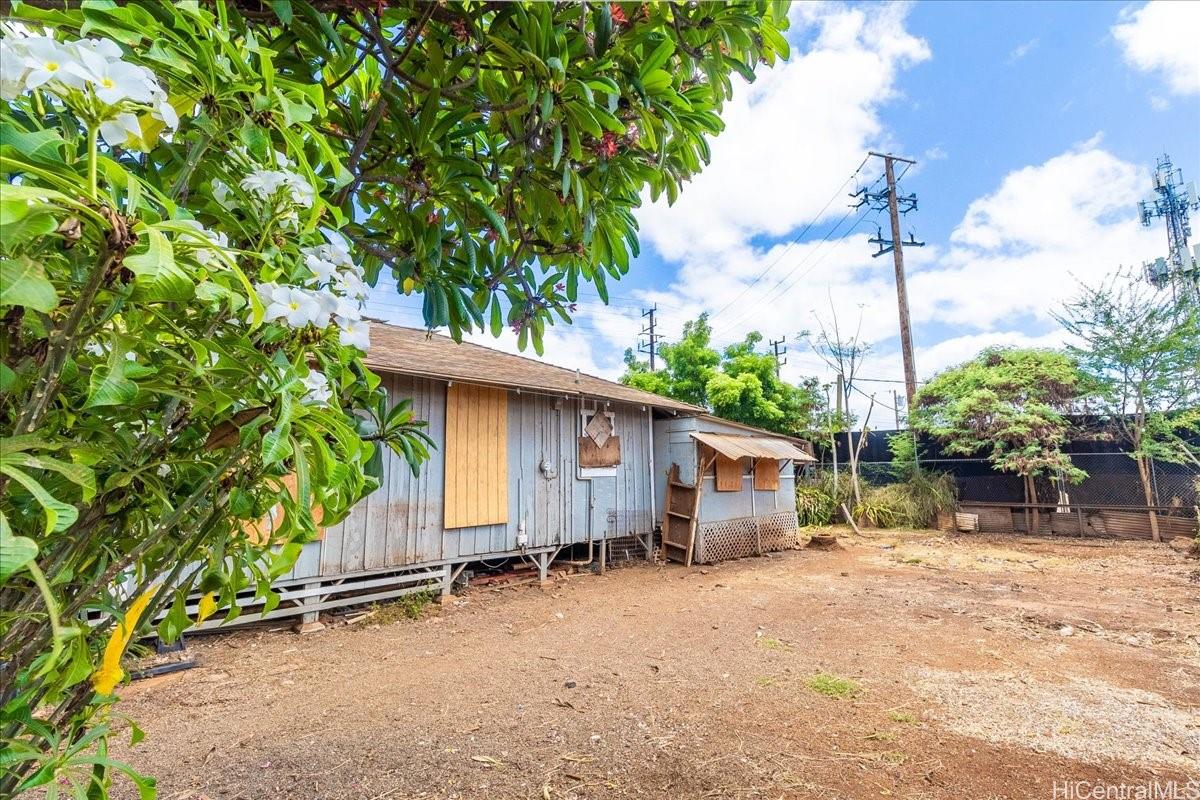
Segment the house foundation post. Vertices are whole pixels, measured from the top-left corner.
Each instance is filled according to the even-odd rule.
[[[549,577],[549,567],[551,560],[551,555],[548,551],[537,554],[537,562],[539,573],[539,585],[544,587],[552,584],[553,582]]]
[[[319,620],[319,614],[317,610],[303,612],[295,629],[297,633],[302,634],[314,633],[323,630],[325,626]],[[305,597],[302,602],[302,606],[313,606],[322,602],[323,598],[318,594],[312,594]],[[318,590],[321,586],[320,582],[304,584],[304,590]]]

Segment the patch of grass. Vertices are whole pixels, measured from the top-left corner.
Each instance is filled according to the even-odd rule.
[[[908,758],[905,752],[893,750],[880,753],[880,760],[886,763],[897,765],[905,763]]]
[[[917,724],[917,718],[909,712],[897,710],[893,710],[889,712],[889,718],[896,722],[906,724]]]
[[[756,678],[756,684],[760,687],[764,688],[772,686],[776,684],[776,679],[771,676],[760,676]]]
[[[376,605],[375,607],[378,612],[378,623],[386,624],[403,620],[417,620],[423,615],[425,608],[434,603],[436,596],[435,592],[429,590],[402,596],[393,601]]]
[[[902,559],[902,563],[906,564],[917,565],[923,563],[923,559],[918,557],[907,557]]]
[[[837,699],[853,699],[861,693],[861,686],[853,680],[822,672],[810,677],[806,683],[808,688],[820,694]]]
[[[770,637],[763,637],[758,640],[761,647],[770,650],[784,650],[789,649],[789,646],[784,642],[776,638]]]
[[[896,738],[894,734],[886,731],[873,731],[873,732],[863,737],[867,741],[892,741]]]

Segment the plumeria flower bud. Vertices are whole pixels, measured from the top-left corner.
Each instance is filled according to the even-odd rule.
[[[99,129],[100,134],[106,143],[114,147],[122,147],[128,149],[143,149],[143,133],[138,116],[132,113],[125,112],[101,123]]]

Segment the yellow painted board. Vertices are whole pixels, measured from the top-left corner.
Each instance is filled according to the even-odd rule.
[[[445,460],[445,528],[450,529],[508,522],[507,485],[507,390],[456,383],[447,388]]]

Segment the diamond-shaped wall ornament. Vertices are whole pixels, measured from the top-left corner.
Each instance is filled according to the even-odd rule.
[[[594,441],[597,447],[603,447],[607,441],[613,434],[613,424],[607,413],[599,411],[592,415],[591,419],[583,431]]]

